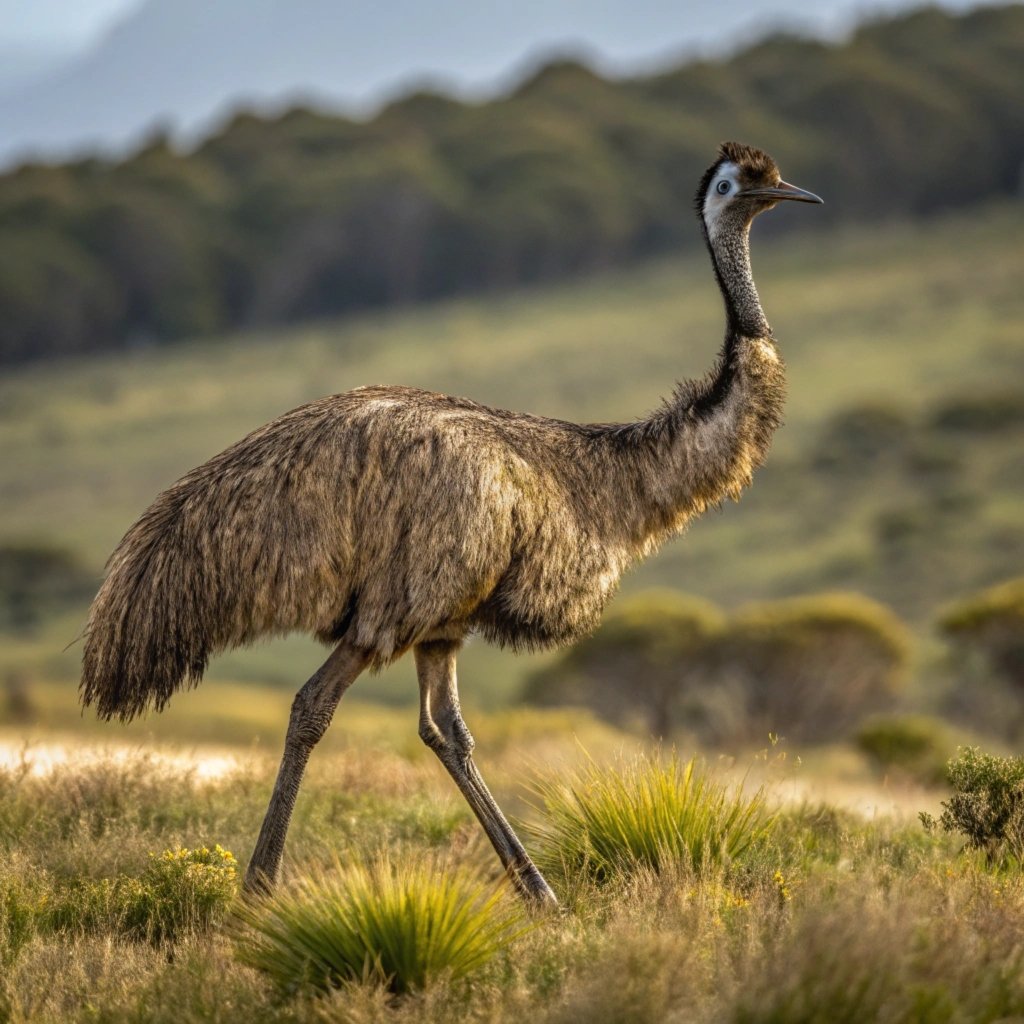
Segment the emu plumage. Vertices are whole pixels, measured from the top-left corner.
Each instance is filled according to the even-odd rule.
[[[754,216],[781,199],[820,200],[781,181],[771,157],[751,148],[727,143],[701,182],[697,209],[726,307],[728,327],[719,363],[704,381],[683,384],[660,410],[637,423],[584,425],[488,408],[467,400],[403,387],[369,387],[319,400],[282,415],[191,472],[159,496],[115,549],[87,625],[81,694],[103,717],[128,719],[152,707],[160,710],[179,687],[198,683],[213,653],[267,636],[303,630],[336,650],[300,692],[293,706],[279,778],[246,878],[249,887],[270,887],[278,875],[287,826],[306,762],[345,690],[366,667],[378,668],[414,649],[421,690],[420,732],[465,794],[517,886],[532,900],[554,902],[553,895],[495,804],[472,762],[472,740],[459,711],[454,665],[458,647],[471,631],[516,650],[567,644],[592,630],[625,569],[711,505],[738,495],[766,454],[784,402],[783,367],[753,284],[746,238]]]

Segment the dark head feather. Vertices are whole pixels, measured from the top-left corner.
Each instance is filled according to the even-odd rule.
[[[733,162],[739,166],[743,175],[758,180],[770,179],[773,183],[778,181],[781,176],[778,168],[772,157],[763,151],[737,142],[725,142],[720,145],[719,156],[719,163],[723,161]]]
[[[778,167],[773,158],[762,150],[738,142],[728,141],[721,144],[715,162],[707,169],[700,182],[695,198],[698,215],[702,214],[705,195],[710,184],[723,162],[734,162],[740,169],[740,179],[745,186],[760,184],[776,185],[781,178]]]

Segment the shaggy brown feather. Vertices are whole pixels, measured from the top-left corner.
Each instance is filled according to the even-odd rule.
[[[636,423],[582,425],[488,408],[463,399],[402,387],[369,387],[311,402],[272,421],[188,474],[158,497],[114,551],[87,625],[81,697],[104,717],[131,718],[151,707],[162,709],[178,687],[198,683],[213,653],[269,635],[301,631],[363,651],[374,668],[388,664],[414,645],[436,639],[460,640],[474,629],[491,641],[520,650],[568,643],[593,629],[625,569],[710,506],[739,493],[765,456],[783,408],[783,367],[753,288],[746,238],[756,207],[743,207],[733,233],[711,245],[730,316],[730,328],[717,369],[704,381],[684,384],[660,411]],[[758,151],[726,143],[719,157],[743,164],[745,174],[779,177],[773,161]]]

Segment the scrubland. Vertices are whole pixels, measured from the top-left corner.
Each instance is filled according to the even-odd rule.
[[[713,759],[695,769],[703,787],[689,786],[682,829],[697,845],[635,843],[627,856],[609,835],[657,835],[662,795],[677,786],[685,763],[670,777],[667,750],[637,762],[638,741],[577,715],[581,747],[563,721],[538,712],[517,721],[484,715],[477,730],[483,769],[545,867],[563,903],[559,913],[526,915],[501,879],[494,855],[442,769],[425,749],[403,748],[399,732],[349,748],[318,751],[298,804],[288,851],[285,886],[307,924],[313,900],[348,890],[353,872],[419,871],[418,898],[434,899],[447,878],[477,894],[464,905],[505,928],[498,942],[476,921],[462,940],[480,946],[480,956],[458,975],[440,968],[405,988],[368,959],[353,975],[328,979],[295,966],[310,950],[330,947],[330,921],[307,931],[297,953],[258,957],[260,909],[240,899],[237,886],[272,784],[273,758],[248,750],[226,774],[210,779],[140,749],[130,757],[69,764],[41,774],[14,765],[0,772],[0,1018],[12,1021],[515,1021],[992,1021],[1024,1014],[1024,879],[1017,866],[961,849],[963,838],[925,830],[912,811],[936,806],[936,792],[908,791],[899,810],[885,786],[858,778],[879,795],[879,809],[866,815],[820,799],[786,799],[794,781],[820,770],[795,752],[775,747],[735,760]],[[376,922],[387,942],[423,952],[430,928],[408,940],[422,910],[407,903],[404,920]],[[579,799],[591,799],[589,848],[567,824],[567,807]],[[593,838],[603,819],[614,823],[603,844]],[[377,907],[355,893],[355,908]],[[326,903],[338,917],[349,903]],[[647,796],[635,800],[638,777]]]

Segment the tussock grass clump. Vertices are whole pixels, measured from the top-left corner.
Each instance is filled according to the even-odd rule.
[[[239,956],[243,963],[263,971],[282,991],[291,992],[304,988],[325,991],[352,981],[374,982],[398,994],[424,989],[441,978],[460,979],[483,966],[524,929],[519,905],[506,900],[504,892],[466,874],[426,860],[398,866],[383,858],[367,865],[338,866],[336,873],[306,876],[291,888],[242,910],[241,920],[251,928],[240,936]]]
[[[539,844],[538,861],[543,871],[568,877],[584,874],[599,883],[641,867],[658,872],[678,865],[698,873],[711,867],[727,867],[743,859],[765,840],[772,825],[762,790],[749,797],[714,780],[695,758],[684,763],[674,754],[667,760],[655,755],[641,755],[608,768],[589,761],[566,780],[541,780],[535,787],[545,810],[545,821],[531,829]]]

